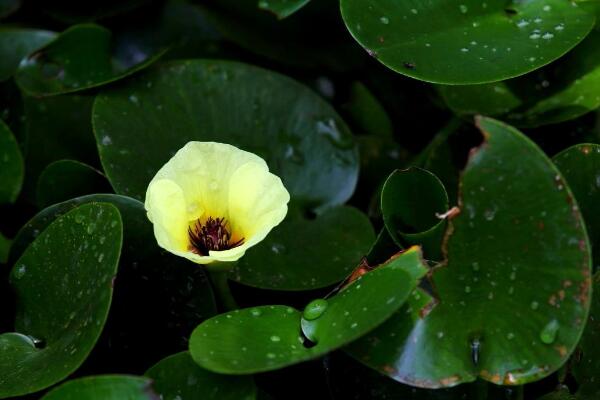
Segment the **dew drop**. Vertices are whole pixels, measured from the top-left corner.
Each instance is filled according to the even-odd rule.
[[[252,309],[251,311],[251,315],[255,317],[258,317],[262,315],[262,314],[261,310],[257,309]]]
[[[462,4],[460,6],[459,4],[459,9],[462,14],[466,14],[468,11],[468,7],[466,5]]]
[[[543,343],[548,344],[552,344],[556,340],[556,336],[559,329],[559,324],[557,320],[553,319],[544,327],[540,333],[540,339]]]
[[[27,270],[25,265],[20,265],[14,270],[13,275],[14,279],[21,279],[26,274]]]
[[[274,335],[270,337],[270,340],[273,342],[280,342],[281,340],[282,339],[278,336]]]
[[[380,21],[381,23],[386,25],[389,24],[389,18],[388,18],[384,16],[383,15],[380,19]]]
[[[310,302],[305,308],[303,312],[303,318],[309,321],[317,319],[323,315],[326,310],[328,306],[327,300],[323,299],[317,299]]]
[[[530,308],[533,310],[537,310],[539,307],[539,303],[536,301],[532,301],[530,305]]]

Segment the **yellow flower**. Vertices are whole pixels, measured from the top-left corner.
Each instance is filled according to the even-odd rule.
[[[150,183],[146,194],[145,207],[159,245],[168,251],[200,264],[206,264],[216,261],[226,262],[235,261],[242,257],[247,249],[263,240],[270,231],[284,219],[290,197],[279,177],[269,172],[266,162],[258,156],[227,144],[211,142],[189,142],[172,157],[157,173]]]

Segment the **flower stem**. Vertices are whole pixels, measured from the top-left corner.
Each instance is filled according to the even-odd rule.
[[[211,265],[206,268],[207,274],[211,283],[214,292],[219,312],[225,312],[234,310],[239,308],[239,307],[232,294],[229,286],[228,279],[229,268],[225,268],[220,264],[215,266]]]

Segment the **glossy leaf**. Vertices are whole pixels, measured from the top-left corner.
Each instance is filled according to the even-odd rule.
[[[349,98],[344,107],[355,125],[359,127],[363,133],[377,136],[383,139],[393,140],[393,128],[391,119],[387,114],[383,106],[370,90],[363,84],[359,82],[355,82],[351,85]]]
[[[579,144],[565,150],[553,157],[553,160],[565,178],[574,194],[583,215],[590,240],[594,257],[594,266],[597,271],[600,267],[600,227],[600,216],[597,210],[598,205],[600,201],[600,145],[594,144]]]
[[[89,362],[113,367],[104,372],[141,373],[159,357],[163,357],[185,349],[190,334],[197,324],[216,313],[215,301],[204,271],[195,265],[161,250],[156,244],[151,224],[148,220],[142,203],[129,197],[107,194],[80,197],[44,209],[25,225],[18,234],[11,250],[11,259],[15,259],[32,240],[54,220],[77,206],[94,202],[111,203],[119,209],[124,223],[124,244],[117,278],[114,283],[115,288],[114,303],[106,328]],[[120,361],[118,367],[110,362],[118,357]],[[157,319],[163,323],[157,324]]]
[[[123,375],[105,375],[103,376],[93,376],[81,378],[69,381],[52,390],[47,394],[40,400],[158,400],[159,398],[152,388],[153,381],[147,378]]]
[[[3,333],[0,337],[0,398],[8,398],[38,391],[64,379],[79,367],[89,354],[99,337],[107,317],[112,295],[112,280],[116,273],[122,243],[122,225],[118,210],[112,205],[96,203],[79,207],[56,220],[28,247],[13,267],[10,277],[17,298],[16,333]]]
[[[21,60],[25,57],[49,42],[57,35],[53,32],[44,30],[13,28],[4,27],[0,29],[0,81],[10,78],[17,69]]]
[[[160,361],[148,370],[145,375],[151,378],[154,382],[154,388],[162,400],[192,399],[215,400],[256,400],[256,388],[252,377],[246,377],[242,376],[236,377],[226,375],[216,374],[200,367],[195,363],[188,352],[183,352],[168,357]]]
[[[127,84],[104,92],[96,99],[93,116],[94,128],[105,172],[117,192],[140,199],[144,197],[148,183],[155,173],[174,153],[190,140],[226,142],[264,157],[273,172],[282,178],[294,201],[314,206],[344,203],[352,194],[357,177],[358,165],[357,148],[345,124],[329,105],[305,87],[283,76],[248,65],[232,62],[195,60],[168,63],[131,79]],[[131,168],[132,157],[136,159],[135,168]],[[232,118],[230,110],[236,110],[236,117]]]
[[[111,46],[111,32],[101,26],[90,24],[74,25],[62,33],[51,42],[31,55],[21,63],[16,76],[17,82],[22,90],[33,96],[45,96],[75,92],[103,85],[120,79],[146,67],[155,61],[161,56],[163,52],[153,55],[140,55],[135,59],[117,59],[113,56]]]
[[[590,31],[594,23],[594,17],[573,3],[560,0],[540,0],[508,3],[503,0],[495,0],[484,2],[476,0],[438,0],[427,2],[400,2],[392,0],[375,0],[368,3],[360,0],[341,0],[342,14],[349,30],[356,40],[374,57],[393,70],[414,78],[431,82],[451,84],[467,84],[493,82],[524,74],[551,62],[564,54],[580,42]]]
[[[260,9],[274,13],[279,19],[283,19],[291,15],[306,5],[311,0],[261,0],[257,3]]]
[[[410,311],[398,313],[370,335],[350,346],[349,352],[361,361],[398,381],[421,387],[447,387],[474,380],[478,377],[497,384],[518,385],[543,378],[557,369],[565,362],[579,340],[589,308],[591,255],[582,217],[568,186],[551,161],[528,139],[511,127],[490,119],[480,118],[477,122],[485,138],[484,143],[473,152],[461,179],[460,214],[452,220],[446,239],[447,261],[434,270],[431,284],[438,300],[434,303],[425,302]]]
[[[40,175],[36,189],[38,204],[42,208],[83,195],[97,193],[110,192],[111,188],[105,176],[99,171],[83,163],[73,160],[59,160],[48,165]]]
[[[37,183],[41,173],[51,162],[63,159],[72,159],[94,166],[99,164],[97,150],[91,126],[91,110],[93,97],[73,95],[66,95],[40,99],[25,97],[24,101],[26,142],[25,147],[25,162],[27,167],[23,191],[27,198],[34,202]]]
[[[422,245],[427,259],[439,260],[441,256],[441,244],[446,225],[445,219],[437,217],[449,210],[448,196],[441,181],[433,174],[423,169],[417,168],[410,168],[402,171],[397,170],[389,176],[383,187],[381,195],[381,207],[385,225],[392,237],[399,246],[406,247],[410,245]]]
[[[596,294],[592,297],[592,303],[589,318],[584,332],[579,345],[580,354],[574,359],[576,360],[572,365],[573,373],[579,385],[577,395],[584,399],[588,398],[592,399],[600,395],[600,382],[597,380],[600,373],[600,351],[598,348],[598,341],[600,338],[600,296],[596,295],[600,290],[600,273],[596,273],[594,277],[593,289]]]
[[[375,239],[374,231],[367,217],[362,212],[350,207],[342,206],[328,209],[313,220],[291,215],[259,244],[248,251],[244,257],[239,260],[231,272],[230,278],[246,285],[267,289],[286,290],[304,290],[324,287],[343,280],[361,260]]]
[[[23,160],[19,146],[13,134],[7,125],[0,119],[0,204],[11,203],[15,202],[21,190],[24,176],[24,165]]]
[[[190,340],[190,352],[195,362],[204,368],[215,372],[233,374],[245,374],[276,369],[318,357],[357,339],[383,322],[402,305],[427,269],[422,263],[419,248],[413,248],[405,253],[391,259],[385,264],[358,279],[327,300],[327,307],[320,317],[309,321],[303,320],[300,312],[290,307],[282,306],[265,306],[238,310],[212,318],[195,328]],[[304,331],[317,342],[313,347],[304,346],[301,334],[301,324]]]
[[[280,21],[257,7],[258,0],[208,0],[203,3],[201,8],[208,19],[222,36],[252,53],[277,63],[294,68],[347,71],[359,68],[363,65],[366,57],[358,45],[348,40],[348,33],[339,14],[339,2],[335,0],[310,1],[292,17]],[[283,0],[271,0],[276,3]]]
[[[565,57],[542,72],[536,71],[519,78],[491,84],[459,86],[443,86],[439,88],[448,106],[460,114],[482,114],[494,116],[505,115],[507,120],[519,126],[530,127],[558,123],[576,118],[600,107],[600,51],[597,44],[600,39],[600,31],[592,31],[583,42]]]

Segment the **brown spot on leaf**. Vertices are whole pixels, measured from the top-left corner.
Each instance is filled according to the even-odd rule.
[[[565,357],[567,355],[568,351],[566,347],[567,346],[561,345],[556,345],[555,348],[561,357]]]

